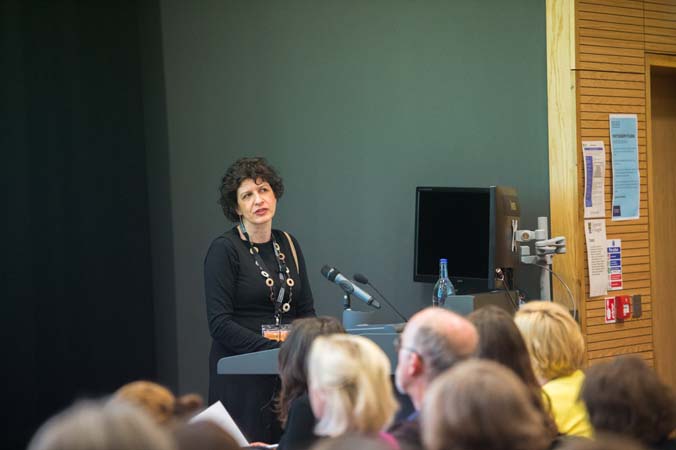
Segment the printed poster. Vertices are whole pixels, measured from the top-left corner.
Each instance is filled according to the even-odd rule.
[[[584,169],[584,218],[598,218],[605,217],[605,146],[603,141],[582,141]]]
[[[637,125],[637,114],[610,114],[609,119],[612,162],[612,181],[613,185],[612,208],[612,221],[639,219],[640,185],[640,178],[638,162]]]
[[[590,285],[590,297],[602,296],[607,294],[608,280],[608,265],[607,244],[605,219],[591,219],[584,222],[587,251],[588,266]]]

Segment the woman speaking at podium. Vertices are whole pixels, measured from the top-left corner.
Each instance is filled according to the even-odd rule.
[[[281,431],[273,409],[275,392],[279,382],[276,375],[216,375],[217,361],[224,357],[277,348],[280,341],[264,337],[263,329],[274,329],[297,318],[316,315],[302,251],[298,243],[290,234],[272,228],[278,199],[282,197],[284,188],[282,180],[264,158],[241,158],[229,167],[221,181],[219,202],[226,218],[237,224],[210,243],[204,264],[205,290],[208,322],[212,343],[209,360],[209,403],[221,400],[249,441],[278,442]]]

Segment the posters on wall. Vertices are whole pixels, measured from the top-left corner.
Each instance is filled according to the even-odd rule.
[[[584,174],[584,218],[600,218],[605,216],[605,147],[603,141],[582,141],[583,154]]]
[[[590,296],[593,297],[607,294],[609,272],[608,271],[608,256],[605,219],[590,219],[584,221],[586,243],[587,249],[587,257],[590,285]]]
[[[612,179],[613,185],[612,208],[612,221],[639,219],[640,185],[640,176],[638,162],[637,114],[610,114],[609,119],[612,162]]]

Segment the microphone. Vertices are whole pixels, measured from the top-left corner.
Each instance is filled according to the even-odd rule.
[[[395,308],[393,304],[389,302],[385,296],[372,284],[369,281],[366,276],[360,273],[355,273],[353,277],[357,282],[371,286],[381,297],[385,302],[405,323],[409,320]]]
[[[338,269],[325,265],[321,269],[321,274],[330,281],[335,283],[342,288],[345,293],[353,295],[368,305],[377,309],[381,308],[381,304],[368,293],[357,286],[350,280],[340,273]]]

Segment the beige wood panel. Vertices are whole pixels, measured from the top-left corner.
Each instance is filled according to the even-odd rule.
[[[582,297],[582,288],[581,279],[578,275],[584,244],[584,238],[580,208],[578,200],[578,168],[577,137],[575,59],[575,0],[546,0],[547,32],[548,112],[549,161],[550,173],[550,204],[558,206],[551,209],[550,223],[552,235],[566,235],[568,253],[554,258],[553,269],[569,286],[580,310],[580,316],[584,322],[584,305],[579,301]],[[553,283],[552,296],[554,300],[567,305],[567,293],[560,283]]]
[[[574,63],[566,62],[575,75],[568,92],[575,92],[575,110],[570,114],[575,121],[576,146],[550,148],[550,179],[566,170],[566,183],[559,183],[558,190],[569,189],[567,194],[558,193],[558,202],[552,194],[552,217],[559,213],[568,216],[567,220],[560,220],[556,233],[574,237],[576,256],[565,264],[566,275],[576,281],[580,296],[582,328],[588,343],[588,361],[592,363],[623,354],[636,354],[653,364],[656,353],[653,341],[653,321],[658,321],[654,283],[654,247],[650,232],[652,224],[651,209],[650,126],[645,109],[650,107],[646,94],[645,51],[676,54],[676,0],[552,0],[547,4],[558,4],[558,9],[548,7],[548,24],[570,23],[572,17],[575,25],[574,33],[567,33],[574,48]],[[579,227],[582,223],[583,168],[579,163],[581,144],[582,140],[603,140],[606,147],[606,222],[608,238],[623,239],[623,291],[609,291],[609,295],[640,295],[643,315],[615,324],[604,324],[605,303],[602,297],[589,298],[585,247]],[[612,200],[612,173],[608,116],[614,113],[634,113],[638,118],[639,169],[641,178],[640,219],[617,223],[609,220]],[[555,124],[550,121],[550,130],[564,121],[559,115]],[[563,161],[569,164],[563,169],[554,165]],[[550,180],[550,193],[557,188]],[[548,53],[554,48],[548,39]],[[565,44],[557,41],[558,48],[565,48]],[[573,3],[573,12],[565,8]],[[570,180],[573,172],[576,178],[573,184]],[[566,128],[566,137],[572,133]],[[670,330],[676,330],[675,321]]]
[[[635,2],[631,3],[625,2],[613,4],[608,4],[607,2],[591,1],[578,1],[578,11],[588,12],[631,17],[637,17],[639,18],[643,17],[643,5],[639,2]]]
[[[661,2],[653,0],[647,0],[644,2],[644,11],[658,11],[676,13],[676,5],[673,0],[669,0]]]
[[[640,344],[627,344],[626,342],[621,347],[604,349],[594,350],[588,351],[588,356],[590,360],[608,357],[613,357],[623,355],[634,354],[644,352],[652,352],[652,342]]]
[[[620,340],[625,338],[646,335],[652,335],[652,328],[649,324],[643,327],[623,328],[616,330],[612,330],[600,333],[588,334],[586,336],[586,340],[588,344],[607,341],[607,342]]]
[[[587,20],[582,19],[577,22],[582,29],[609,31],[614,31],[622,33],[625,37],[625,39],[629,39],[629,34],[636,34],[643,35],[643,24],[627,24],[612,22],[605,22],[593,19],[592,15],[588,15],[584,18]]]
[[[580,37],[578,47],[578,135],[581,140],[603,140],[606,147],[606,224],[608,238],[624,239],[626,244],[623,249],[623,290],[609,292],[608,295],[642,295],[643,316],[615,324],[605,324],[605,303],[603,298],[588,298],[589,281],[587,272],[586,257],[580,274],[584,281],[586,321],[583,330],[587,338],[589,363],[622,354],[645,354],[652,358],[653,351],[652,336],[652,306],[643,308],[650,300],[650,262],[648,232],[647,201],[642,193],[643,207],[640,219],[627,222],[614,222],[609,219],[612,195],[612,165],[609,126],[609,113],[636,113],[638,118],[639,163],[644,193],[647,189],[645,98],[643,11],[635,2],[626,12],[620,5],[600,5],[595,2],[578,2],[578,7],[597,15],[580,14]],[[607,29],[610,23],[614,24],[613,29],[633,32],[632,36],[620,35],[596,36],[597,29]],[[585,29],[589,25],[581,21],[594,19],[600,27],[593,30]],[[578,170],[579,190],[583,188],[583,170]],[[635,24],[638,28],[626,28]]]
[[[579,0],[578,3],[578,8],[585,4],[589,4],[595,6],[602,6],[602,5],[615,7],[628,8],[639,9],[643,9],[643,1],[639,0]]]
[[[632,16],[615,14],[607,12],[610,7],[600,6],[596,7],[597,11],[593,12],[584,11],[580,8],[587,5],[579,2],[576,17],[578,17],[580,25],[584,28],[586,21],[592,21],[599,24],[608,23],[627,26],[628,27],[636,27],[634,28],[627,28],[627,30],[632,30],[636,32],[643,32],[644,23],[643,10],[632,10],[639,13]]]
[[[608,49],[612,51],[616,51],[618,44],[620,47],[620,51],[631,51],[642,50],[644,49],[644,45],[643,41],[639,39],[635,40],[621,40],[609,38],[603,38],[592,34],[591,36],[582,36],[580,39],[580,45],[583,46],[597,47],[599,49]],[[589,50],[587,53],[591,53]],[[609,54],[615,54],[614,52]]]
[[[606,105],[636,105],[645,106],[645,98],[638,97],[634,96],[634,97],[607,96],[585,95],[580,95],[580,103],[585,104],[583,103]]]
[[[676,298],[673,293],[672,282],[676,267],[673,256],[676,251],[676,188],[676,178],[673,174],[676,170],[676,56],[669,57],[649,55],[646,66],[648,109],[648,127],[650,192],[649,203],[651,230],[651,249],[652,281],[655,299],[653,321],[657,373],[672,386],[676,387],[676,344],[674,333],[676,329]],[[676,33],[676,20],[673,28]]]
[[[642,43],[646,40],[643,33],[634,33],[623,31],[595,29],[591,26],[590,28],[578,28],[578,34],[581,40],[588,37],[597,38],[615,39],[622,40],[634,41]]]
[[[652,344],[652,336],[649,334],[640,336],[624,338],[620,340],[606,341],[601,342],[597,343],[591,343],[587,345],[588,351],[592,351],[622,347],[626,345],[648,344]]]
[[[652,319],[646,319],[642,317],[642,318],[635,320],[628,320],[620,323],[606,324],[595,325],[591,325],[587,327],[587,332],[589,336],[597,334],[601,334],[602,335],[607,332],[613,332],[622,330],[626,330],[640,328],[652,328]]]

